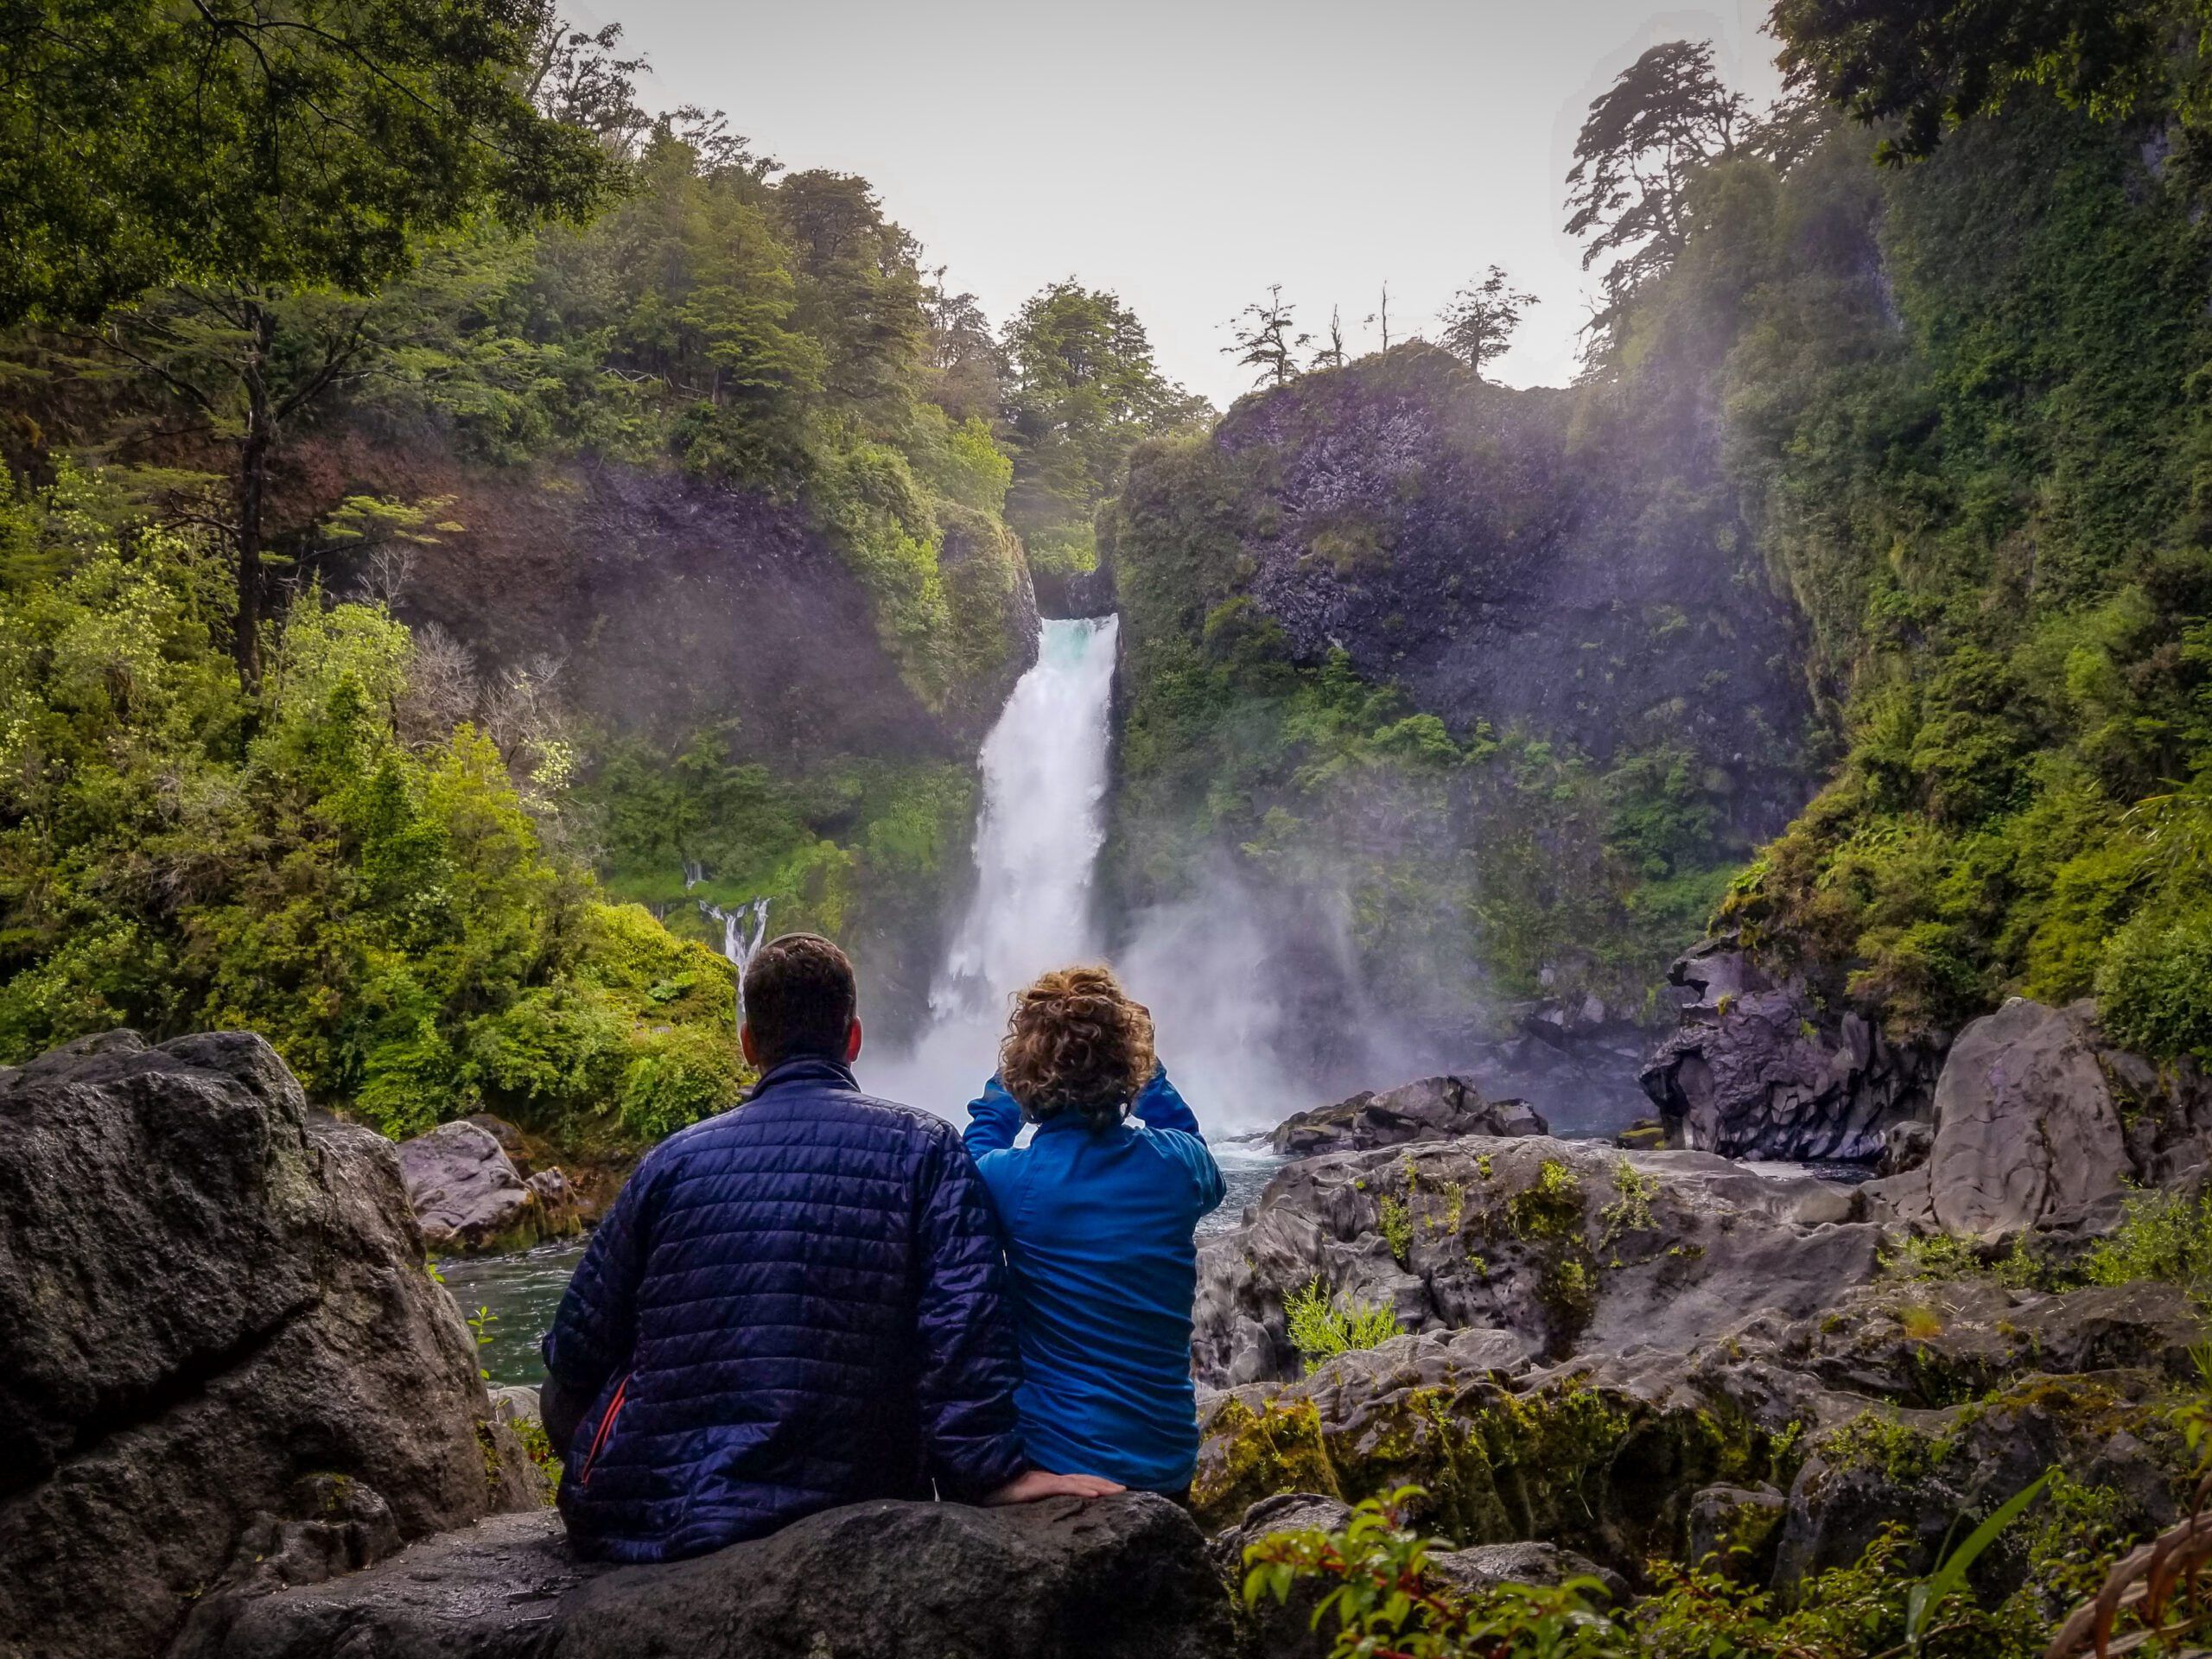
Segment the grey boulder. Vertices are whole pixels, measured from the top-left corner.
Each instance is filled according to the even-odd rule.
[[[219,1654],[231,1659],[1227,1659],[1233,1648],[1229,1603],[1194,1522],[1166,1499],[1135,1494],[1086,1503],[1069,1498],[988,1510],[949,1504],[878,1502],[823,1512],[763,1539],[679,1563],[639,1567],[583,1566],[570,1560],[554,1516],[502,1517],[418,1545],[369,1572],[265,1596],[240,1612]]]
[[[1713,1155],[1687,1152],[1627,1153],[1596,1143],[1533,1136],[1416,1143],[1390,1151],[1333,1154],[1298,1161],[1274,1176],[1243,1227],[1203,1241],[1195,1310],[1194,1368],[1199,1383],[1214,1389],[1296,1378],[1304,1364],[1290,1333],[1287,1305],[1313,1286],[1337,1308],[1387,1310],[1408,1332],[1452,1333],[1491,1345],[1483,1369],[1504,1369],[1503,1355],[1526,1360],[1651,1345],[1688,1350],[1760,1308],[1800,1318],[1873,1275],[1878,1234],[1850,1191],[1804,1175],[1763,1175]]]
[[[1449,1140],[1465,1135],[1517,1136],[1550,1133],[1544,1118],[1523,1101],[1486,1099],[1471,1081],[1452,1075],[1417,1080],[1382,1093],[1365,1091],[1341,1102],[1295,1115],[1275,1128],[1271,1141],[1274,1152],[1296,1158],[1325,1152],[1378,1149],[1416,1142]]]
[[[2121,1122],[2096,1055],[2094,1036],[2085,1010],[2057,1008],[2017,998],[1963,1029],[1952,1049],[1936,1090],[1936,1135],[1926,1168],[1934,1219],[1947,1232],[1985,1238],[2004,1236],[2119,1192],[2132,1172]]]
[[[187,1037],[150,1049],[130,1033],[73,1044],[0,1076],[0,1653],[35,1659],[122,1659],[162,1652],[200,1593],[269,1548],[288,1522],[323,1517],[341,1492],[348,1518],[315,1548],[351,1559],[503,1509],[535,1505],[542,1485],[509,1429],[493,1421],[469,1334],[451,1298],[429,1277],[391,1144],[371,1132],[309,1116],[299,1086],[264,1041],[245,1033]]]

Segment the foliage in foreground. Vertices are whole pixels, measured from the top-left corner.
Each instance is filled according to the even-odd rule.
[[[401,1135],[484,1107],[543,1128],[653,1139],[729,1103],[739,1086],[731,967],[702,945],[674,938],[643,908],[608,904],[586,871],[548,836],[562,833],[558,746],[536,755],[532,809],[493,737],[431,696],[414,639],[380,607],[301,597],[275,634],[268,675],[254,693],[243,692],[221,643],[227,609],[223,562],[193,535],[105,524],[97,483],[76,480],[0,503],[0,1064],[18,1062],[67,1039],[127,1023],[158,1036],[202,1027],[250,1027],[269,1037],[316,1100],[355,1107],[381,1130]]]
[[[2186,1188],[2140,1192],[2127,1198],[2119,1223],[2076,1261],[2060,1261],[2033,1245],[2031,1234],[2018,1234],[2002,1252],[1948,1235],[1908,1235],[1885,1247],[1882,1260],[1883,1277],[1900,1283],[1937,1283],[1987,1276],[2011,1287],[2053,1292],[2151,1280],[2180,1286],[2201,1300],[2212,1294],[2212,1191]]]
[[[1902,1526],[1884,1530],[1857,1564],[1810,1578],[1789,1606],[1768,1592],[1734,1581],[1707,1562],[1693,1567],[1654,1564],[1655,1593],[1627,1607],[1613,1606],[1599,1580],[1578,1578],[1554,1587],[1503,1584],[1471,1593],[1454,1588],[1429,1567],[1429,1556],[1449,1544],[1421,1537],[1403,1520],[1415,1488],[1360,1503],[1342,1531],[1311,1529],[1272,1535],[1247,1548],[1246,1602],[1288,1602],[1302,1584],[1319,1588],[1314,1628],[1333,1630],[1332,1659],[2030,1659],[2043,1650],[2050,1617],[2032,1563],[2029,1583],[1993,1609],[1982,1608],[1966,1583],[1966,1569],[2023,1515],[2044,1483],[2038,1482],[2000,1507],[1925,1578],[1909,1570],[1910,1541]]]

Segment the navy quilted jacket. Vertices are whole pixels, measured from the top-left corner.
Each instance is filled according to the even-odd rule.
[[[823,1058],[801,1058],[771,1070],[745,1104],[674,1135],[645,1158],[597,1228],[544,1342],[547,1368],[570,1394],[592,1400],[566,1452],[559,1504],[580,1553],[626,1562],[677,1559],[763,1535],[814,1510],[874,1497],[978,1497],[1026,1468],[1013,1395],[1020,1374],[989,1199],[952,1126],[938,1118],[861,1095],[849,1069]]]

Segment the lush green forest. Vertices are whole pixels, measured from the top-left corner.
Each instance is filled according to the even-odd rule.
[[[111,9],[103,35],[72,5],[8,50],[43,77],[46,106],[10,105],[0,178],[30,208],[9,231],[0,632],[0,1062],[120,1023],[159,1032],[242,1024],[267,1033],[319,1099],[353,1107],[395,1135],[486,1106],[574,1141],[651,1139],[728,1102],[737,1085],[733,976],[699,904],[770,898],[777,926],[822,926],[867,952],[933,943],[974,820],[971,744],[1024,662],[1035,625],[1024,538],[1051,569],[1089,568],[1090,515],[1130,445],[1202,410],[1160,376],[1141,324],[1109,294],[1057,283],[997,334],[851,175],[785,171],[702,111],[646,112],[617,29],[586,34],[533,4],[397,0],[379,8]],[[861,740],[831,710],[796,733],[747,708],[671,728],[569,692],[557,669],[469,632],[471,608],[529,600],[496,569],[498,520],[518,503],[575,497],[608,470],[747,503],[853,588],[867,633],[821,643],[882,662],[928,740],[908,747]],[[205,149],[181,156],[164,134],[194,121]],[[303,181],[292,158],[316,144],[328,164]],[[72,160],[67,123],[104,141]],[[104,100],[136,74],[127,121]]]

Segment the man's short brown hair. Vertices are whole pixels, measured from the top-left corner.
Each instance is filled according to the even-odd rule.
[[[762,1070],[800,1056],[820,1056],[843,1061],[849,1028],[856,1010],[856,980],[849,959],[834,942],[810,932],[782,935],[761,948],[745,970],[742,984],[745,1023],[753,1033]]]
[[[1108,968],[1086,965],[1046,973],[1018,995],[1001,1052],[1001,1081],[1029,1117],[1040,1122],[1071,1111],[1085,1116],[1096,1129],[1120,1122],[1129,1103],[1150,1079],[1155,1065],[1154,1025],[1147,1008],[1130,999]]]

